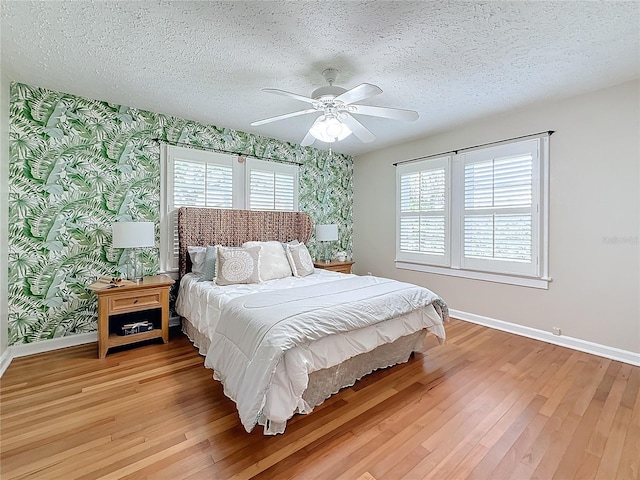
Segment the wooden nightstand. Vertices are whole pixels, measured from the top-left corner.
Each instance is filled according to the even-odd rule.
[[[314,262],[314,268],[324,269],[337,272],[343,273],[347,273],[347,274],[351,273],[351,267],[356,262],[350,261],[346,261],[342,262],[338,261],[332,261],[328,262]]]
[[[154,338],[162,338],[164,343],[168,343],[169,321],[169,290],[174,280],[164,274],[155,276],[145,277],[141,283],[93,291],[98,297],[98,320],[99,358],[105,358],[109,348],[117,346],[126,345]],[[141,320],[141,316],[147,317],[154,325],[153,330],[134,334],[121,336],[116,333],[122,324]]]

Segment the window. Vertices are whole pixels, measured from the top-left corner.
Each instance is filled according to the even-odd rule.
[[[233,208],[233,158],[227,155],[198,151],[189,151],[186,155],[176,149],[171,149],[169,156],[169,162],[173,174],[167,180],[172,194],[169,199],[169,209],[172,210],[184,206],[227,208]]]
[[[545,288],[547,287],[547,237],[548,136],[524,141],[508,143],[449,156],[398,165],[397,173],[398,211],[396,267]]]
[[[194,149],[163,145],[161,151],[161,178],[162,185],[160,231],[161,237],[160,254],[162,271],[172,271],[178,268],[177,210],[184,206],[265,210],[283,210],[296,211],[298,207],[298,166],[247,158],[244,162],[239,161],[237,156]]]
[[[286,164],[281,164],[250,158],[246,160],[247,190],[246,207],[252,210],[267,210],[290,211],[297,210],[298,190],[298,170],[297,166]]]
[[[407,260],[445,266],[449,264],[449,250],[447,246],[449,242],[448,202],[447,198],[448,186],[449,156],[437,159],[433,159],[427,164],[418,163],[406,165],[400,178],[399,250],[403,253],[403,257]]]

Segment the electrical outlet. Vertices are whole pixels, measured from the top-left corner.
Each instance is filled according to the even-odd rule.
[[[557,336],[561,335],[561,331],[560,327],[553,327],[552,329],[552,333]]]
[[[372,275],[372,272],[367,272],[367,275],[370,276]]]

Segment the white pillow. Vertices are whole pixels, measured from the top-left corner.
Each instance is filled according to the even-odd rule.
[[[229,247],[217,246],[216,278],[214,282],[218,285],[247,284],[260,282],[259,269],[259,259],[262,246],[246,248],[240,247]]]
[[[192,272],[199,275],[203,273],[203,268],[205,260],[206,252],[206,247],[202,246],[188,246],[187,248],[192,265]]]
[[[314,273],[314,268],[313,261],[309,253],[307,247],[301,243],[297,245],[287,245],[287,257],[294,275],[297,277],[303,277]]]
[[[261,246],[262,250],[260,255],[259,264],[260,280],[264,281],[283,278],[292,276],[292,271],[286,255],[285,248],[280,242],[276,241],[259,242],[257,241],[244,242],[243,247],[250,247]]]

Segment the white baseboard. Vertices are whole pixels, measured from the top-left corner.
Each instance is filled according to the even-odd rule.
[[[11,346],[10,348],[9,346],[0,356],[0,378],[1,378],[13,359]]]
[[[640,367],[640,354],[567,336],[557,336],[545,331],[453,309],[448,310],[452,317],[480,325],[573,349],[634,365]],[[97,332],[86,333],[28,344],[21,344],[10,347],[0,356],[0,378],[2,376],[14,358],[30,355],[88,343],[97,342]]]
[[[11,353],[14,358],[36,354],[69,347],[98,341],[97,332],[92,332],[86,333],[63,337],[26,344],[18,344],[10,347]]]
[[[0,377],[13,358],[21,357],[55,350],[84,344],[89,343],[98,342],[97,332],[91,332],[47,340],[26,344],[18,344],[8,348],[0,359]],[[177,316],[171,318],[169,324],[170,327],[181,325],[181,318]],[[5,359],[6,355],[10,358]]]
[[[478,315],[458,310],[450,309],[449,312],[451,317],[503,331],[580,351],[638,366],[640,366],[640,353],[637,353],[603,345],[580,339],[561,335],[557,336],[549,332],[504,321]]]

